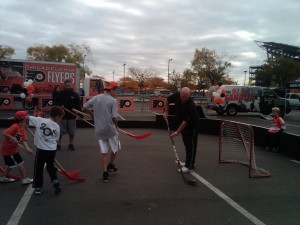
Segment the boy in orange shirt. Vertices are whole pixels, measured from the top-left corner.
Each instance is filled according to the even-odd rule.
[[[284,120],[279,116],[280,110],[278,107],[274,107],[273,109],[272,107],[272,118],[273,116],[271,128],[268,131],[266,139],[267,143],[267,148],[265,148],[269,151],[273,150],[274,152],[278,152],[279,150],[281,138],[281,134],[286,127]]]
[[[0,182],[12,182],[16,180],[7,177],[7,175],[11,169],[17,167],[21,175],[22,179],[22,184],[29,184],[33,182],[33,179],[28,178],[24,166],[24,162],[19,152],[19,144],[22,144],[25,150],[29,154],[33,154],[32,150],[31,150],[27,144],[27,139],[25,130],[27,113],[26,111],[17,111],[14,116],[16,122],[8,128],[2,132],[4,138],[1,150],[1,155],[3,156],[6,166],[4,171],[4,175],[0,177]]]

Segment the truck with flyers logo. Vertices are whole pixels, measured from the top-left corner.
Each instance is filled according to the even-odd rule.
[[[280,108],[281,116],[290,112],[291,108],[289,102],[282,98],[278,96],[275,92],[270,89],[265,87],[255,86],[224,85],[219,86],[217,85],[209,88],[207,95],[208,108],[212,109],[216,111],[218,115],[222,115],[225,113],[230,116],[235,116],[239,112],[258,112],[266,115],[271,113],[273,107],[277,107]]]
[[[70,79],[74,90],[79,94],[80,88],[80,65],[75,63],[46,62],[42,61],[15,60],[9,59],[0,59],[0,109],[23,109],[32,110],[35,106],[39,106],[43,110],[49,110],[53,104],[52,93],[54,89],[58,89],[62,90],[64,86],[64,82],[66,79]],[[90,83],[85,85],[87,94],[95,95],[103,90],[104,85],[104,81],[97,78],[95,83],[93,79],[88,79],[85,83]],[[94,92],[90,92],[89,90],[94,83],[98,84],[92,88]],[[95,88],[99,88],[98,89],[95,93]]]

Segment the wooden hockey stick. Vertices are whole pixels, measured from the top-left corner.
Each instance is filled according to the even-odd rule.
[[[174,153],[178,167],[182,176],[183,181],[187,184],[189,185],[196,186],[196,181],[194,180],[190,180],[185,177],[183,173],[182,168],[180,164],[180,160],[177,152],[173,138],[172,136],[171,138],[171,131],[169,125],[168,119],[165,119],[167,126],[168,131],[169,133],[169,137],[171,141]]]
[[[22,179],[18,176],[11,173],[9,173],[6,175],[8,178],[12,178],[16,180],[20,180]],[[4,171],[5,171],[3,167],[1,166],[0,165],[0,170],[4,175]]]
[[[131,133],[119,128],[119,126],[117,129],[122,132],[129,136],[130,137],[137,139],[142,139],[152,135],[152,133],[151,132],[147,132],[143,134],[139,135],[136,135]],[[75,112],[79,114],[84,115],[90,117],[91,117],[90,115],[83,113],[82,112],[75,109],[71,109]],[[94,125],[88,121],[82,118],[80,118],[90,125],[94,127]],[[77,114],[72,113],[75,115]],[[68,111],[67,109],[66,111]]]

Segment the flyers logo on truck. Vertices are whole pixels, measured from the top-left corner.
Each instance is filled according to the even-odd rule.
[[[6,106],[10,104],[11,102],[12,101],[8,98],[0,98],[0,106]]]
[[[39,83],[44,82],[46,77],[44,73],[44,72],[37,70],[26,70],[26,80],[30,80],[35,81]]]

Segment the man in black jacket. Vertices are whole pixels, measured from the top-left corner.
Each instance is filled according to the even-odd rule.
[[[78,93],[75,92],[72,87],[72,82],[69,78],[64,81],[64,90],[58,92],[54,99],[56,103],[58,106],[62,106],[70,111],[74,108],[80,111],[82,110],[81,105],[81,101]],[[69,134],[69,141],[68,150],[74,151],[75,149],[73,144],[75,135],[76,125],[76,119],[77,117],[67,111],[65,111],[65,115],[59,123],[60,127],[60,137],[57,146],[57,150],[60,150],[61,148],[62,135],[67,134]]]
[[[185,146],[186,154],[186,158],[184,163],[181,163],[182,168],[182,172],[189,172],[194,169],[195,159],[197,148],[198,132],[198,115],[194,101],[191,98],[191,90],[187,87],[183,87],[180,92],[175,93],[167,97],[165,104],[164,118],[168,120],[169,112],[169,103],[175,103],[175,113],[176,119],[178,123],[178,128],[171,135],[172,138],[176,136],[180,133],[182,134],[182,139]]]

